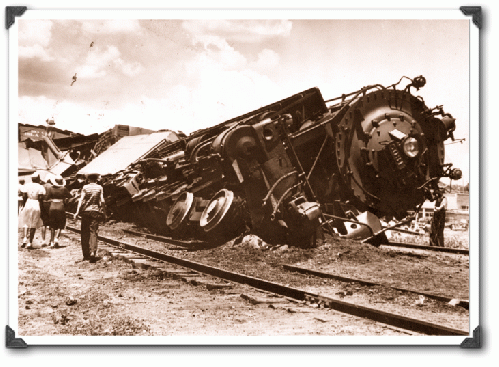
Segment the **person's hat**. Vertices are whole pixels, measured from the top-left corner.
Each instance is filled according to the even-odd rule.
[[[64,186],[64,179],[60,177],[51,177],[50,179],[50,183],[53,185],[60,186]]]
[[[88,173],[87,175],[86,173],[86,178],[89,179],[95,179],[95,180],[99,179],[100,175],[99,173]]]

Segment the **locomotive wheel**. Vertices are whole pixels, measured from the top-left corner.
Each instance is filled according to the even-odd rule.
[[[166,223],[169,228],[174,231],[178,230],[187,224],[190,213],[193,207],[194,197],[193,193],[187,192],[183,192],[179,197],[172,206],[169,211],[167,217]]]
[[[210,232],[218,226],[226,216],[234,200],[234,194],[231,190],[222,189],[218,193],[214,195],[210,202],[203,212],[200,219],[200,227],[203,228],[206,233]]]

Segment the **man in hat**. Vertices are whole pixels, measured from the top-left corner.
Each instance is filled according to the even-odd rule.
[[[97,242],[99,222],[106,219],[105,210],[105,204],[103,192],[103,187],[98,184],[99,174],[93,173],[87,175],[87,184],[83,186],[74,219],[79,215],[81,216],[81,243],[83,255],[83,260],[87,260],[91,262],[97,261]]]

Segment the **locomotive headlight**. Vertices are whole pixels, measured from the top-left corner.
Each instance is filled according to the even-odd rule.
[[[413,158],[417,156],[419,153],[419,145],[418,140],[412,137],[409,137],[404,141],[403,146],[404,153],[409,157]]]

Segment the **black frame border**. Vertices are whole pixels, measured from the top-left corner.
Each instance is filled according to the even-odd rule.
[[[26,6],[7,6],[6,9],[6,19],[5,17],[6,25],[6,29],[9,29],[15,22],[15,17],[17,16],[21,16],[26,12],[27,8]]]
[[[6,328],[6,347],[9,348],[27,348],[28,344],[21,338],[16,338],[15,335],[15,331],[7,325]]]
[[[467,16],[470,15],[472,16],[472,21],[480,30],[482,27],[482,23],[483,19],[482,17],[481,6],[461,6],[460,9],[463,13],[463,14]]]

